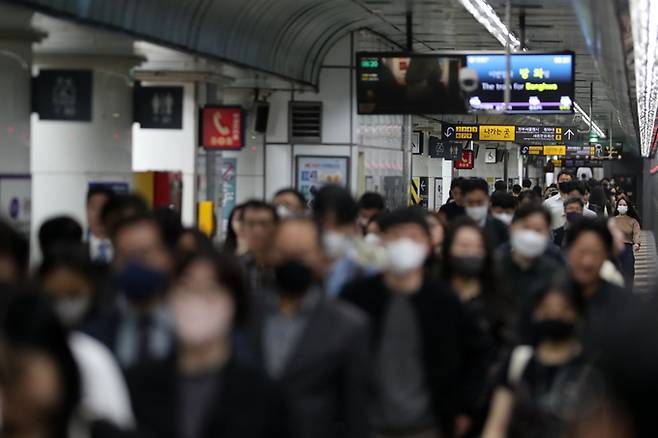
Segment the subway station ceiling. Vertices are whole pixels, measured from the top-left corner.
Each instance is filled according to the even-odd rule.
[[[311,86],[317,85],[323,59],[335,42],[353,30],[367,29],[398,45],[402,51],[406,46],[406,12],[411,10],[413,25],[413,50],[420,52],[455,50],[501,50],[503,46],[456,0],[111,0],[4,0],[34,8],[39,11],[124,33],[129,37],[162,45],[237,66]],[[516,36],[524,36],[528,50],[573,50],[576,54],[576,100],[587,113],[592,112],[595,123],[629,145],[637,145],[632,65],[628,65],[627,29],[624,24],[629,11],[623,0],[511,0],[510,28]],[[488,0],[500,18],[505,18],[505,0]],[[551,122],[569,124],[574,116],[552,116]],[[483,116],[481,120],[506,120],[507,116]],[[531,116],[521,122],[538,123]]]

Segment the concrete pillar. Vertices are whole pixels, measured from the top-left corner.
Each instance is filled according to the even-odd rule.
[[[50,68],[63,69],[93,69],[92,102],[92,121],[80,122],[40,120],[36,113],[31,118],[32,142],[31,166],[32,174],[32,211],[33,261],[37,253],[35,236],[41,223],[50,216],[61,214],[71,215],[86,227],[85,196],[90,181],[102,181],[131,182],[132,178],[132,100],[133,89],[128,73],[131,68],[142,62],[142,58],[129,56],[93,55],[40,55],[35,57],[35,74],[40,69]]]

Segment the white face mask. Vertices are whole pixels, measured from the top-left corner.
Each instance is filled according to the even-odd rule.
[[[290,217],[293,216],[292,212],[284,205],[279,205],[277,208],[277,213],[279,218],[281,219],[285,219]]]
[[[381,242],[381,241],[380,237],[376,234],[372,233],[368,233],[364,238],[364,242],[369,245],[374,246],[378,246]]]
[[[188,345],[201,345],[229,335],[231,329],[234,312],[234,306],[230,298],[224,295],[219,295],[210,300],[200,296],[200,294],[190,292],[176,291],[171,303],[171,308],[176,336],[181,342]]]
[[[508,226],[512,223],[513,215],[509,213],[493,213],[493,217],[499,220]]]
[[[337,259],[345,256],[352,247],[352,243],[349,237],[343,234],[332,231],[328,231],[323,234],[323,243],[324,249],[328,257],[332,259]]]
[[[530,258],[536,258],[542,255],[546,250],[548,243],[548,237],[532,230],[516,230],[511,233],[510,241],[512,250],[525,257]]]
[[[474,221],[479,222],[486,218],[488,211],[488,206],[484,206],[470,207],[466,207],[465,209],[467,216],[474,220]]]
[[[387,253],[389,270],[396,274],[404,274],[422,267],[427,257],[428,250],[426,246],[418,243],[410,239],[402,238],[386,244],[386,249]]]
[[[617,212],[618,210],[619,214],[623,215],[627,214],[628,211],[628,207],[626,206],[621,205],[617,207]]]
[[[55,311],[63,325],[70,328],[75,326],[81,322],[89,310],[91,303],[91,299],[88,295],[84,297],[60,299],[56,300],[53,305]]]

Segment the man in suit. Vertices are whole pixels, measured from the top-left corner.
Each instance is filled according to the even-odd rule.
[[[509,235],[508,226],[499,220],[493,217],[489,210],[490,199],[488,191],[489,187],[486,181],[481,178],[473,178],[466,181],[463,186],[464,199],[466,214],[478,224],[483,231],[492,248],[496,248],[502,244],[509,241]]]
[[[367,418],[363,414],[366,408],[365,401],[368,346],[367,323],[363,314],[348,304],[327,298],[319,281],[324,270],[324,258],[319,231],[315,223],[305,218],[283,220],[276,231],[270,253],[274,267],[275,289],[259,295],[265,298],[252,316],[251,339],[255,348],[255,363],[264,365],[268,374],[282,385],[286,392],[291,412],[292,438],[360,438],[368,436]]]
[[[457,297],[445,286],[435,283],[425,275],[424,264],[431,248],[429,228],[422,212],[410,208],[389,213],[382,220],[383,240],[390,263],[389,267],[383,274],[357,281],[348,285],[341,295],[342,299],[357,306],[370,317],[373,329],[371,335],[374,358],[371,370],[373,389],[368,412],[378,437],[415,437],[462,436],[467,433],[484,380],[487,349],[483,334],[468,315]]]

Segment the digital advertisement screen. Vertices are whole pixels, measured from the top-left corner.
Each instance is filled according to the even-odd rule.
[[[357,53],[357,94],[359,114],[463,114],[482,111],[503,111],[504,101],[505,77],[506,62],[504,53],[436,54],[369,53]],[[511,88],[509,113],[573,113],[574,77],[574,55],[570,52],[556,53],[519,53],[511,55]]]

